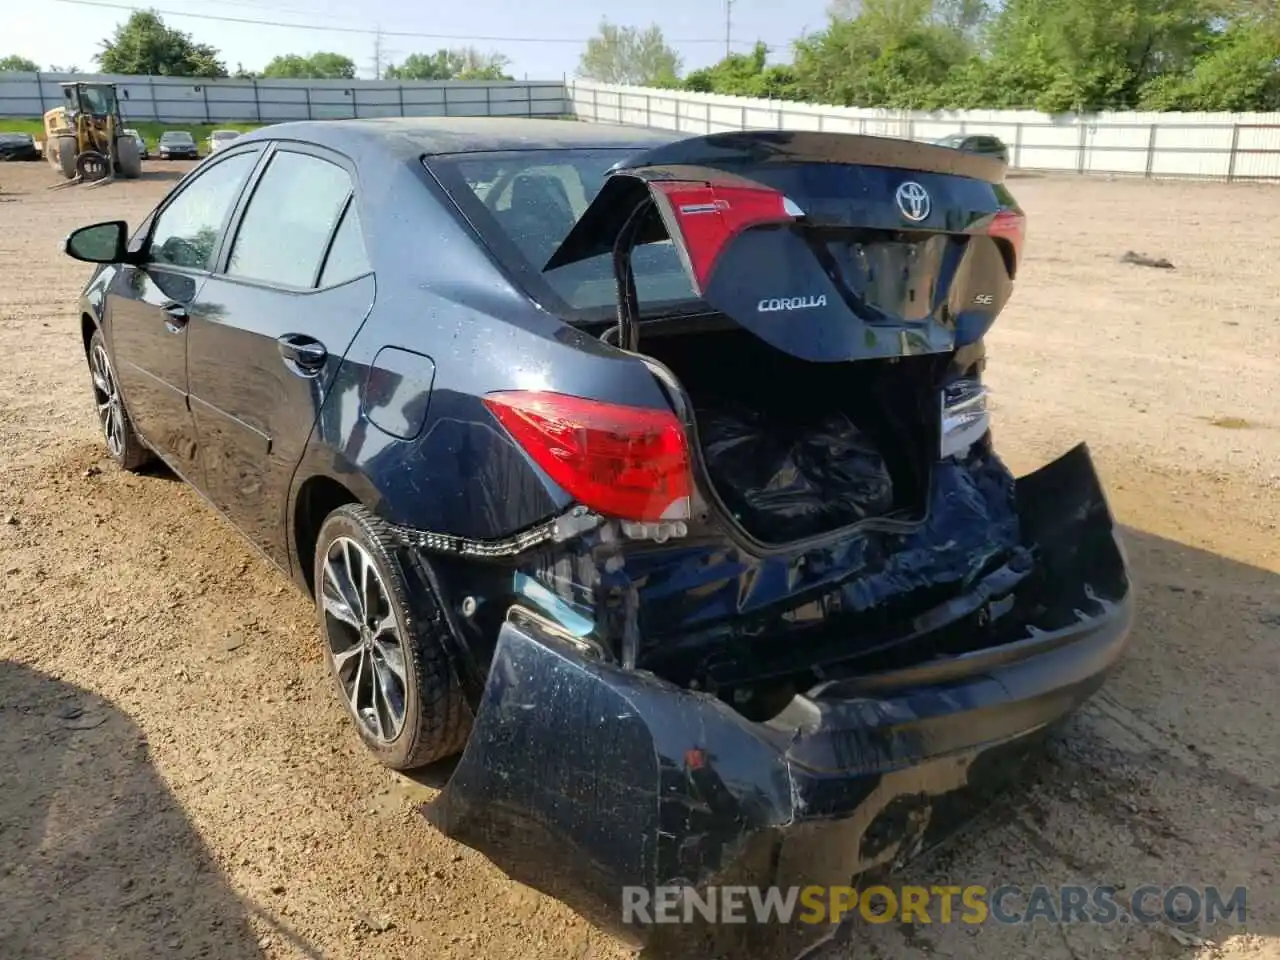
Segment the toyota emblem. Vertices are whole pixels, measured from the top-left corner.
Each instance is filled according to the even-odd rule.
[[[913,222],[919,222],[927,219],[931,211],[931,201],[928,193],[922,185],[913,181],[905,181],[896,190],[896,202],[903,217]]]

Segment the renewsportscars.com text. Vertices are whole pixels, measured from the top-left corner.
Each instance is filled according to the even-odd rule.
[[[699,890],[680,886],[660,887],[655,892],[641,887],[624,887],[622,901],[623,922],[630,924],[690,923],[698,920],[719,923],[836,923],[853,913],[870,923],[899,923],[1028,924],[1039,919],[1051,923],[1209,923],[1230,919],[1242,924],[1246,917],[1246,888],[1222,889],[1211,887],[1141,885],[1131,892],[1112,885],[1016,886],[949,886],[872,886],[862,890],[852,887],[774,887],[720,886]]]

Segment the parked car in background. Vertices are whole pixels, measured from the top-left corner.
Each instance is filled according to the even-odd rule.
[[[213,153],[235,141],[241,135],[239,131],[226,129],[219,129],[211,132],[208,138],[208,152]]]
[[[138,149],[139,158],[144,160],[149,159],[149,153],[146,141],[139,131],[133,128],[125,128],[123,132],[134,139]]]
[[[933,845],[965,789],[989,789],[1041,732],[1094,694],[1123,652],[1134,608],[1120,537],[1085,445],[1017,479],[994,449],[984,379],[986,334],[1011,296],[1026,223],[996,158],[897,139],[774,130],[700,136],[533,119],[401,118],[291,123],[260,129],[217,151],[133,231],[119,219],[80,228],[64,244],[70,257],[97,264],[75,312],[107,452],[125,470],[158,458],[196,487],[314,601],[319,646],[353,727],[380,763],[403,770],[462,754],[426,815],[444,832],[602,923],[621,923],[616,891],[630,887],[774,882],[779,863],[828,885]],[[309,748],[287,724],[269,730],[296,754]]]
[[[1008,148],[1003,141],[993,135],[985,134],[972,134],[956,133],[941,138],[933,142],[939,145],[974,153],[997,157],[1003,162],[1007,164],[1009,160]]]
[[[199,159],[199,150],[197,144],[190,133],[186,131],[166,131],[161,135],[158,145],[158,155],[160,159]]]
[[[36,144],[32,135],[18,132],[0,132],[0,161],[38,161],[43,159],[40,151]]]

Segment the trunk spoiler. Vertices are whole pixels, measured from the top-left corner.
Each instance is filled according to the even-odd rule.
[[[623,348],[635,350],[639,313],[629,255],[637,245],[670,239],[697,297],[781,350],[807,360],[827,362],[945,352],[955,348],[957,325],[967,330],[963,343],[981,336],[1007,300],[1021,245],[1023,216],[1003,184],[1006,165],[998,159],[940,146],[887,138],[827,133],[755,131],[692,138],[645,150],[615,165],[598,194],[542,269],[548,271],[594,257],[613,255]]]

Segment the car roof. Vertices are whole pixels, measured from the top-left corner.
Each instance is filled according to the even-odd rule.
[[[241,141],[260,139],[294,139],[313,142],[343,151],[378,145],[396,155],[407,157],[475,152],[551,149],[645,148],[672,142],[681,138],[679,133],[644,128],[591,124],[573,120],[466,117],[421,117],[288,122],[265,127],[241,137]]]

